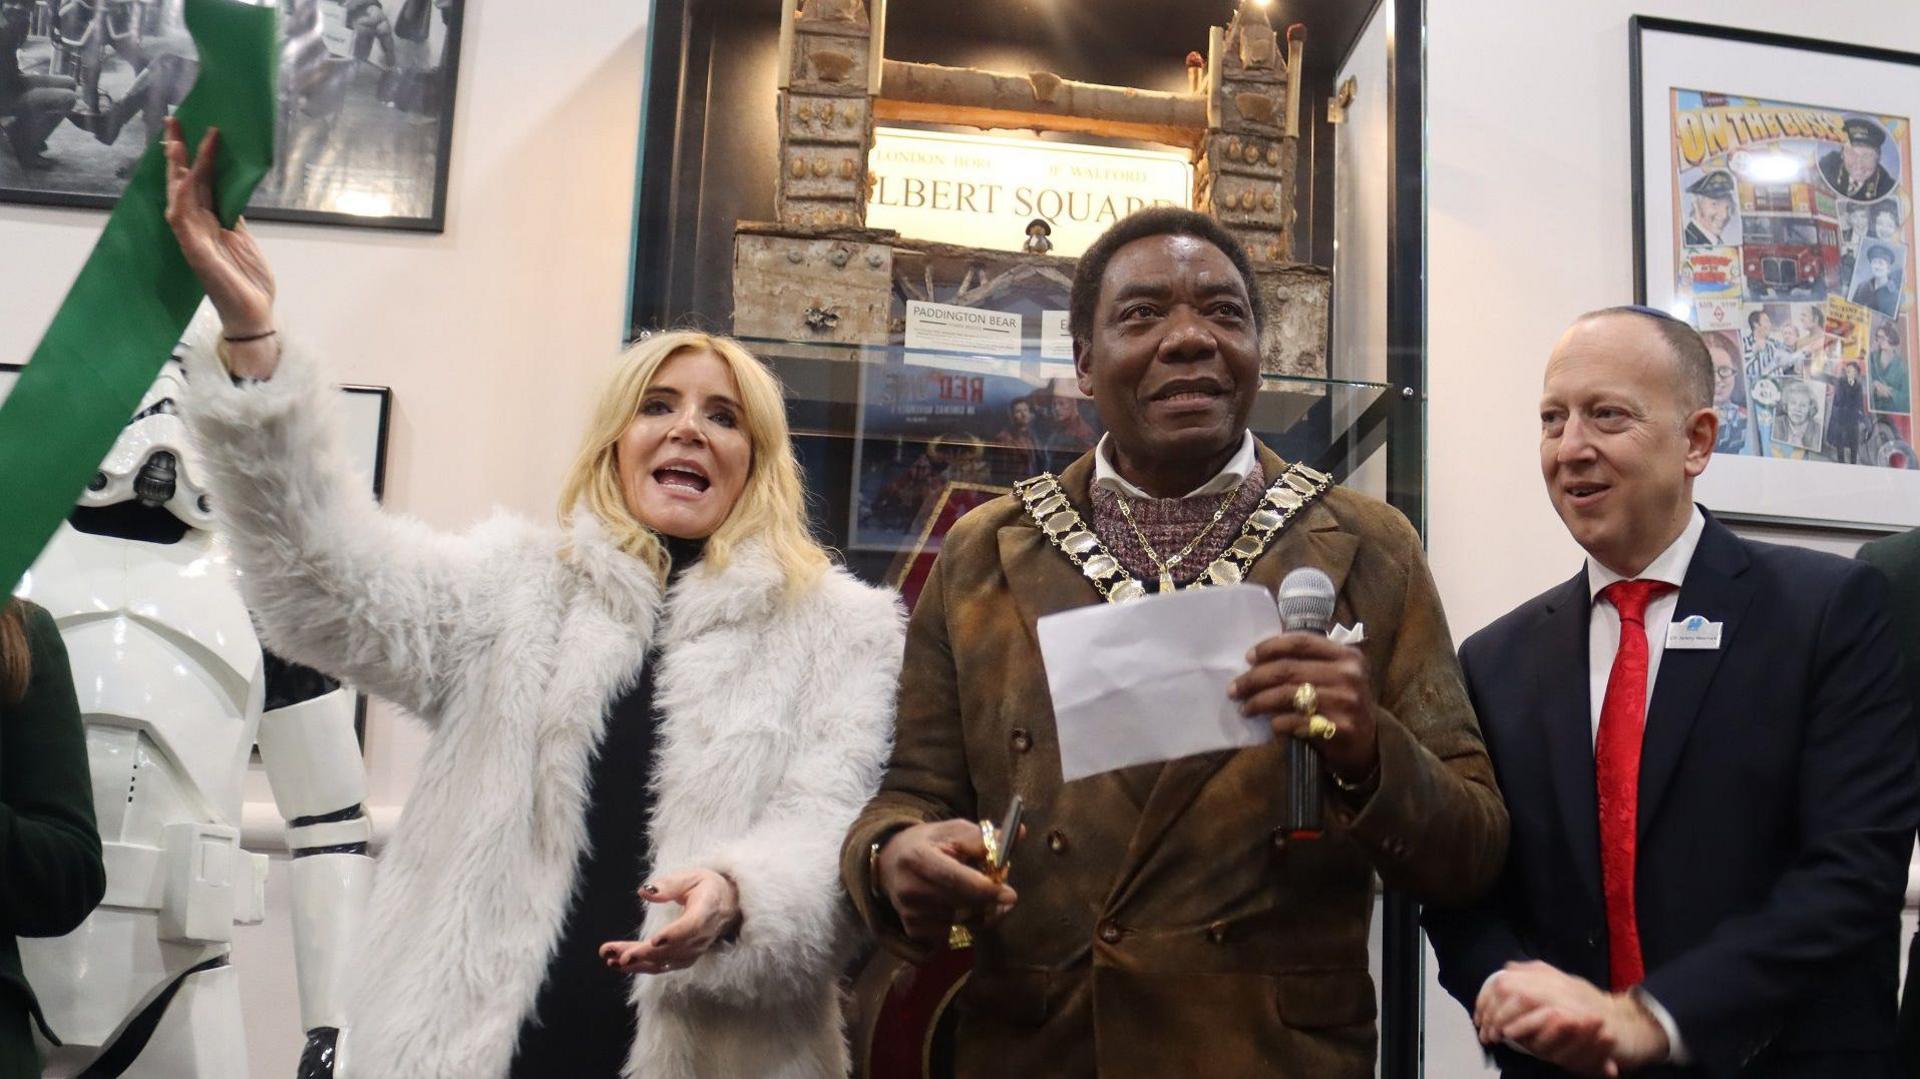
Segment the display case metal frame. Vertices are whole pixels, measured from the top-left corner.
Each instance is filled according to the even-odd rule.
[[[1390,173],[1387,225],[1387,391],[1331,438],[1328,456],[1386,454],[1387,499],[1426,535],[1426,466],[1425,0],[1374,0],[1348,40],[1309,42],[1343,57],[1376,11],[1388,11],[1388,128]],[[700,317],[696,268],[716,239],[703,236],[698,217],[726,195],[705,189],[712,125],[725,122],[724,115],[710,116],[710,88],[718,75],[714,61],[717,6],[689,0],[654,0],[648,86],[644,100],[643,173],[636,201],[634,270],[629,330],[696,325],[722,329],[719,319]],[[1414,1079],[1422,1074],[1423,954],[1416,902],[1390,891],[1383,900],[1380,1041],[1380,1074],[1388,1079]],[[1332,215],[1330,157],[1317,145],[1333,136],[1324,111],[1333,86],[1307,82],[1302,103],[1301,146],[1314,162],[1301,170],[1300,256],[1323,264],[1331,259],[1331,231],[1319,223]],[[1338,7],[1343,21],[1358,15],[1353,6],[1333,0],[1276,0],[1273,14],[1276,24],[1306,18],[1312,31],[1311,9]]]

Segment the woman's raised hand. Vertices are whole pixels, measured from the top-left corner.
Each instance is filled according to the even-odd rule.
[[[183,133],[177,119],[168,117],[162,141],[166,162],[167,220],[191,269],[197,276],[222,321],[224,334],[233,344],[228,353],[236,375],[268,378],[277,362],[278,350],[273,334],[274,278],[263,254],[242,221],[235,230],[223,228],[214,210],[212,182],[219,137],[217,129],[208,130],[189,165]]]

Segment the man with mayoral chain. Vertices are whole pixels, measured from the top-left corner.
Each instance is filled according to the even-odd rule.
[[[842,852],[843,880],[862,918],[890,950],[919,961],[946,945],[955,922],[972,930],[975,968],[956,1002],[958,1075],[1155,1076],[1186,1071],[1201,1059],[1213,1075],[1293,1074],[1358,1079],[1374,1075],[1376,1002],[1367,959],[1374,876],[1429,903],[1468,903],[1492,884],[1506,851],[1508,823],[1416,532],[1398,512],[1270,451],[1247,428],[1260,380],[1262,306],[1244,247],[1214,220],[1183,209],[1153,207],[1119,221],[1081,257],[1070,295],[1070,323],[1079,388],[1093,400],[1107,433],[1091,453],[967,514],[948,534],[910,622],[894,752],[881,790],[851,828]],[[1251,582],[1272,591],[1297,567],[1322,569],[1337,586],[1336,623],[1365,627],[1360,644],[1289,632],[1259,642],[1224,694],[1273,725],[1274,742],[1062,780],[1059,741],[1034,624],[1051,613],[1165,591]],[[1287,745],[1307,737],[1323,772],[1327,830],[1303,840],[1281,825],[1288,791]],[[980,819],[1000,815],[1016,795],[1024,800],[1027,835],[1004,882],[981,871],[988,859]]]

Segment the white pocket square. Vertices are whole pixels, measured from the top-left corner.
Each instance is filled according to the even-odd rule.
[[[1328,633],[1328,639],[1335,643],[1352,646],[1362,644],[1365,639],[1364,622],[1357,622],[1351,627],[1335,626]]]

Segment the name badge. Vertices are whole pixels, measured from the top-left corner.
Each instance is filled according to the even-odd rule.
[[[1715,650],[1720,649],[1723,627],[1723,622],[1708,622],[1703,616],[1694,615],[1679,621],[1669,623],[1665,647],[1671,649]]]

